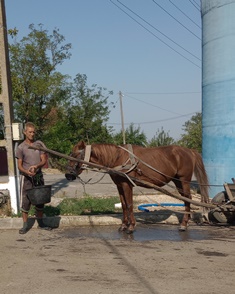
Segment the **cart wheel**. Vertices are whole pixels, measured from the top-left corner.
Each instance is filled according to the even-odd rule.
[[[212,210],[208,213],[209,220],[213,222],[222,223],[227,223],[227,218],[223,212],[218,208],[216,208]]]
[[[213,197],[215,198],[212,198],[211,202],[214,204],[224,204],[229,200],[226,191],[222,191],[220,192]]]
[[[235,217],[235,211],[230,211],[228,208],[224,207],[218,207],[212,210],[208,213],[209,220],[213,222],[226,223],[230,223],[234,221]]]

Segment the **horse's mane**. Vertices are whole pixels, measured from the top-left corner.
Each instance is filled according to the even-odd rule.
[[[116,145],[114,144],[110,144],[106,143],[104,144],[92,144],[92,154],[96,157],[101,161],[103,165],[108,166],[114,166],[119,159],[125,156],[126,158],[126,154],[124,154],[124,151]]]

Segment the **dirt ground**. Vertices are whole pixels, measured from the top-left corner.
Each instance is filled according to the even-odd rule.
[[[194,229],[209,233],[210,237],[202,240],[194,240],[180,235],[183,240],[177,241],[167,240],[139,241],[127,234],[125,239],[123,235],[115,239],[105,237],[101,234],[97,237],[89,237],[79,233],[82,228],[58,229],[50,231],[43,231],[36,229],[31,230],[25,235],[19,235],[17,230],[0,230],[0,245],[1,259],[0,268],[1,272],[0,293],[5,294],[21,293],[38,294],[62,294],[66,293],[75,294],[92,294],[96,293],[107,294],[139,293],[144,294],[170,294],[174,293],[189,294],[209,294],[234,293],[235,289],[235,227],[196,226]],[[175,225],[172,230],[178,230]],[[144,229],[148,230],[148,225]],[[116,226],[112,230],[117,230]]]

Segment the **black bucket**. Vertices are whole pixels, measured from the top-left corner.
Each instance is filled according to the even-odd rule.
[[[30,201],[33,205],[39,205],[51,202],[51,185],[44,185],[42,186],[37,186],[26,190],[26,193]]]

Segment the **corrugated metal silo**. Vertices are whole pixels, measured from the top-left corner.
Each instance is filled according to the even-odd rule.
[[[231,178],[235,176],[235,0],[201,0],[202,26],[202,105],[203,149],[203,159],[209,178],[211,186],[210,193],[210,197],[214,197],[219,192],[223,190],[223,182],[231,182]]]

